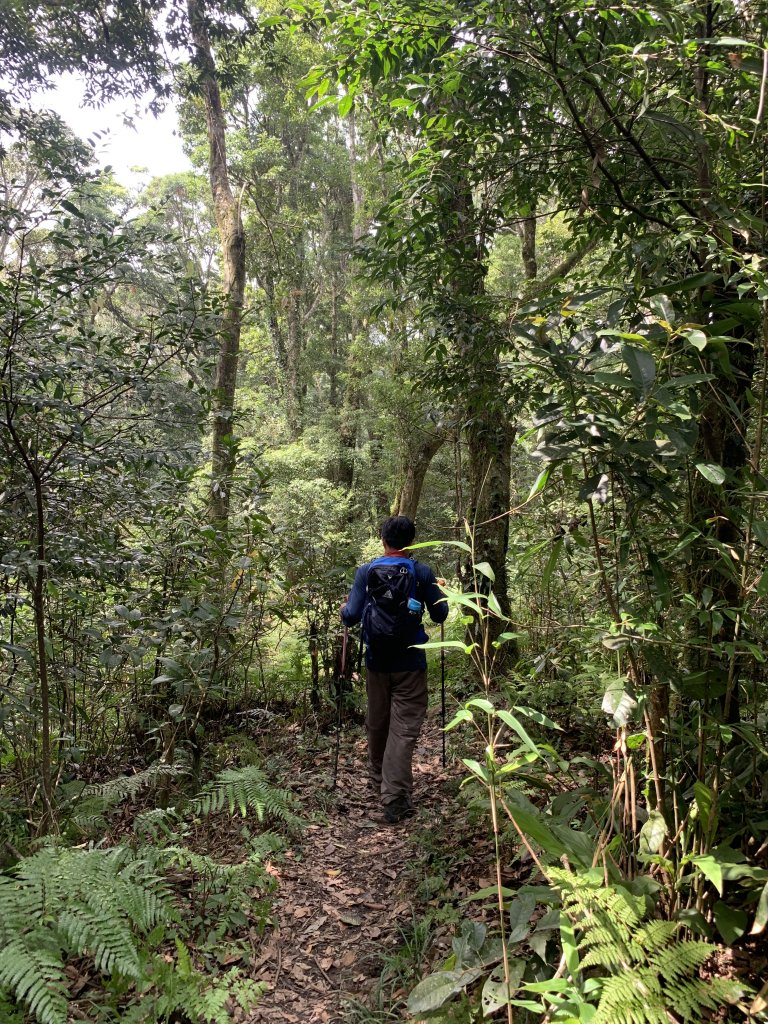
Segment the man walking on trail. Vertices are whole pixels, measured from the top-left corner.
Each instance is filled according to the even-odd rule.
[[[358,568],[352,589],[341,611],[342,620],[347,627],[362,622],[366,652],[369,785],[381,794],[386,822],[395,823],[413,815],[412,790],[413,786],[412,759],[415,746],[426,714],[427,702],[426,653],[412,646],[428,640],[421,621],[425,605],[433,622],[439,623],[447,619],[448,609],[431,568],[410,558],[406,550],[415,538],[415,524],[406,516],[393,516],[383,522],[380,532],[385,555]]]

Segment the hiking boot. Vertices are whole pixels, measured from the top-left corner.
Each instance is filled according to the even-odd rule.
[[[387,823],[395,824],[405,819],[413,816],[415,812],[412,804],[409,798],[405,797],[398,797],[393,801],[386,805],[384,809],[384,816]]]

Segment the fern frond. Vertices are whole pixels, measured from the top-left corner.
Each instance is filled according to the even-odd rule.
[[[670,1004],[685,1024],[700,1024],[705,1010],[715,1013],[724,1005],[735,1004],[746,992],[745,987],[736,982],[719,978],[706,980],[695,978],[679,983],[674,983],[667,988]]]
[[[63,963],[52,941],[33,945],[27,937],[26,941],[21,938],[9,942],[0,949],[0,986],[12,992],[17,1000],[26,1004],[31,1012],[41,1024],[67,1024],[67,996],[66,977]]]
[[[83,788],[83,797],[101,797],[110,807],[129,798],[134,798],[143,788],[157,783],[160,779],[177,777],[188,772],[188,766],[182,762],[168,763],[158,761],[150,765],[145,769],[132,775],[119,776],[101,783],[90,784]]]
[[[637,942],[644,952],[651,953],[664,947],[673,941],[675,934],[679,928],[679,923],[660,920],[655,920],[645,923],[636,931],[635,936]]]
[[[679,923],[657,920],[648,921],[645,901],[622,888],[603,885],[600,875],[592,872],[577,874],[550,868],[553,881],[561,895],[563,912],[570,918],[577,932],[581,970],[596,969],[603,975],[598,1006],[592,1024],[668,1024],[670,1010],[687,1024],[699,1024],[705,1015],[738,998],[741,987],[731,982],[702,980],[697,976],[701,966],[716,948],[707,942],[679,940]]]
[[[121,1012],[121,1019],[139,1024],[149,1020],[166,1020],[178,1011],[200,1024],[231,1024],[226,1001],[235,997],[244,1008],[252,1006],[260,990],[234,970],[212,983],[208,974],[196,968],[188,949],[177,940],[175,961],[154,952],[167,924],[179,919],[165,874],[173,867],[181,866],[203,879],[208,888],[214,878],[222,890],[250,900],[253,884],[266,877],[256,855],[241,864],[227,865],[180,847],[162,850],[148,846],[135,851],[125,847],[86,851],[46,847],[19,862],[12,875],[0,875],[0,1022],[5,1006],[24,1005],[37,1024],[68,1024],[68,981],[64,965],[69,957],[88,957],[99,972],[131,978],[142,1002]],[[7,1020],[16,1024],[29,1017],[13,1014]]]
[[[267,781],[261,769],[253,765],[238,769],[226,769],[214,778],[191,803],[192,812],[205,816],[227,808],[232,815],[237,808],[244,818],[249,810],[254,811],[260,822],[267,817],[280,820],[289,824],[296,824],[298,820],[295,810],[295,798],[289,791],[277,788]]]
[[[71,953],[84,955],[91,952],[97,968],[110,975],[116,968],[122,973],[136,979],[140,976],[140,965],[133,935],[123,922],[109,914],[103,918],[98,914],[94,914],[87,908],[79,907],[74,911],[67,911],[61,914],[58,921],[58,929],[66,941],[68,949]]]
[[[692,975],[711,955],[713,951],[712,945],[703,941],[680,941],[672,944],[653,953],[649,960],[650,967],[660,976],[671,981],[683,977]]]
[[[604,982],[599,1005],[591,1024],[669,1024],[667,1006],[660,980],[648,972],[630,971],[610,977]]]
[[[137,835],[157,840],[171,838],[174,834],[174,829],[178,827],[178,814],[174,808],[152,808],[137,815],[133,821],[133,828]]]

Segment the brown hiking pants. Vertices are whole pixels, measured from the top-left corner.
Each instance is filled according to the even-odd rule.
[[[413,752],[426,714],[427,704],[427,682],[425,670],[387,673],[367,669],[367,709],[366,724],[368,739],[369,776],[372,785],[380,790],[383,804],[388,804],[398,798],[411,800],[413,784],[412,763]]]

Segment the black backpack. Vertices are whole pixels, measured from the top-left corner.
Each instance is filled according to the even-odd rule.
[[[367,597],[363,617],[363,633],[370,651],[375,655],[386,656],[403,651],[416,641],[423,613],[423,604],[417,598],[417,580],[414,560],[399,556],[377,559],[369,564],[366,587]]]

